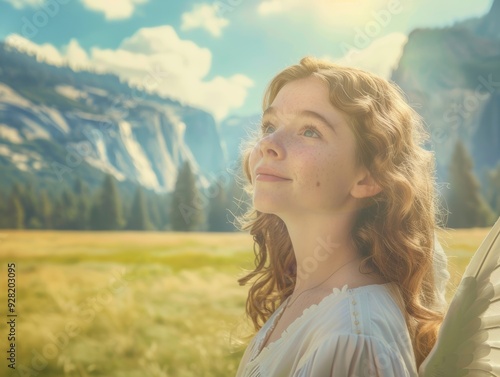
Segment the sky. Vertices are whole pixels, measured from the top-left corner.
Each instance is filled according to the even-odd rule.
[[[463,1],[437,0],[226,0],[218,1],[184,0],[0,0],[0,39],[19,49],[36,55],[38,59],[57,65],[69,64],[75,70],[91,68],[100,72],[113,72],[132,85],[170,97],[182,103],[209,111],[218,122],[231,115],[246,116],[261,113],[261,102],[266,86],[279,71],[309,55],[363,68],[389,78],[391,69],[396,66],[409,33],[416,28],[443,28],[463,20],[484,15],[492,5],[493,0],[469,0]]]

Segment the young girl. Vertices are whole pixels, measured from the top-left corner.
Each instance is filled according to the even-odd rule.
[[[254,279],[247,298],[246,311],[257,332],[246,349],[236,377],[414,376],[433,346],[443,317],[445,305],[443,291],[447,279],[446,258],[435,237],[438,198],[434,179],[435,165],[433,153],[422,148],[428,136],[418,115],[404,100],[399,90],[384,79],[364,71],[305,56],[297,65],[289,66],[273,78],[264,96],[261,132],[243,152],[243,168],[249,183],[247,188],[253,199],[253,208],[240,220],[241,230],[249,230],[254,240],[256,269],[237,281],[242,285]]]

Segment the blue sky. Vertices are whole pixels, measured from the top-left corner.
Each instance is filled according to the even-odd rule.
[[[266,85],[277,72],[288,65],[297,63],[302,56],[311,55],[327,58],[373,71],[387,77],[391,69],[397,62],[407,36],[413,29],[423,27],[447,27],[458,21],[484,15],[491,8],[492,0],[459,1],[441,0],[235,0],[210,1],[138,0],[0,0],[0,39],[20,49],[26,50],[53,64],[68,64],[75,69],[91,68],[116,73],[124,80],[151,91],[156,91],[185,103],[211,112],[218,121],[230,115],[249,115],[261,112],[261,98]]]

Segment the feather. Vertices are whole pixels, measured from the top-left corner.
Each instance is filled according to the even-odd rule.
[[[470,261],[464,273],[440,327],[435,345],[419,369],[419,377],[428,377],[491,376],[500,377],[500,217],[494,225]]]

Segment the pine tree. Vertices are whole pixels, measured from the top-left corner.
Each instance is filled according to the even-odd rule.
[[[6,228],[7,216],[7,202],[5,193],[1,189],[0,191],[0,229],[2,228]]]
[[[41,227],[41,223],[39,218],[38,209],[34,187],[34,185],[31,181],[26,184],[23,190],[20,190],[19,194],[19,198],[21,202],[24,212],[24,219],[25,227],[31,229],[37,229]]]
[[[179,231],[187,231],[200,230],[204,224],[203,210],[203,206],[200,202],[201,198],[196,186],[195,177],[191,170],[189,162],[185,161],[178,174],[174,191],[172,197],[170,212],[170,223],[172,230]]]
[[[39,213],[41,224],[42,229],[53,229],[54,227],[53,220],[52,216],[53,216],[52,204],[50,199],[45,188],[40,192],[39,207]]]
[[[158,199],[157,209],[160,217],[160,225],[157,229],[166,230],[169,228],[170,220],[170,214],[171,202],[173,195],[169,193],[161,195],[160,195]]]
[[[448,204],[450,213],[449,216],[447,226],[453,228],[459,228],[482,227],[491,226],[495,219],[495,215],[480,192],[480,186],[476,178],[473,173],[473,163],[471,158],[463,143],[459,140],[456,145],[453,154],[450,166],[450,181],[451,191],[449,195]]]
[[[78,176],[75,180],[73,186],[73,192],[78,196],[82,195],[84,196],[88,196],[89,192],[88,186],[85,183],[82,179],[82,178]]]
[[[67,210],[63,202],[62,193],[60,196],[56,197],[53,203],[52,219],[53,229],[67,229]]]
[[[95,195],[92,206],[91,207],[89,223],[90,229],[95,230],[101,230],[105,229],[105,225],[101,216],[102,209],[100,207],[100,200],[99,195]]]
[[[119,192],[117,187],[115,178],[112,175],[108,174],[105,178],[101,195],[101,200],[103,212],[102,214],[104,221],[106,229],[115,230],[121,229],[125,223],[123,218],[121,201]]]
[[[17,229],[17,225],[15,226],[12,218],[14,207],[14,196],[18,201],[21,206],[22,210],[23,225],[21,227],[23,230],[25,227],[25,218],[26,218],[24,209],[23,204],[24,191],[25,189],[19,182],[15,182],[11,187],[7,205],[7,216],[8,218],[7,223],[8,228],[12,228]]]
[[[500,162],[496,168],[488,172],[487,174],[486,197],[489,204],[496,213],[496,217],[500,216]]]
[[[7,207],[7,227],[13,229],[24,229],[24,209],[22,206],[21,201],[17,193],[13,191],[10,196]]]
[[[154,192],[149,195],[145,195],[145,200],[149,215],[150,221],[155,229],[164,229],[164,223],[160,213],[163,209],[163,204],[162,197]]]
[[[140,186],[138,186],[135,193],[132,206],[128,220],[127,225],[127,229],[132,230],[149,230],[152,228],[152,224],[150,223],[146,201],[144,194]]]
[[[219,185],[216,181],[209,190],[217,195],[210,199],[210,204],[209,206],[207,224],[208,222],[208,230],[216,232],[227,232],[233,230],[233,225],[229,222],[228,217],[229,211],[228,213],[227,208],[228,202],[226,192],[223,185]]]
[[[114,177],[109,174],[106,175],[99,193],[94,201],[91,212],[92,228],[99,230],[118,230],[122,228],[124,224],[123,214],[120,196]]]
[[[72,229],[70,230],[77,229],[75,225],[77,216],[77,199],[73,192],[66,188],[63,192],[61,196],[61,206],[63,210],[61,228],[64,229]]]
[[[74,220],[74,228],[80,230],[86,230],[90,228],[89,220],[91,207],[89,197],[89,191],[88,187],[80,177],[77,177],[74,184],[73,191],[76,197],[76,212]]]

